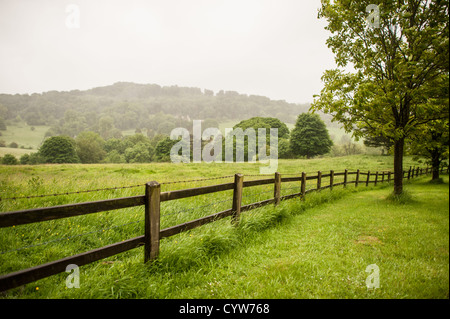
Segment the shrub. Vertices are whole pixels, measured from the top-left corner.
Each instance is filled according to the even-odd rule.
[[[17,159],[14,155],[10,154],[5,154],[5,155],[2,159],[2,164],[9,165],[15,165],[19,164],[19,163]]]

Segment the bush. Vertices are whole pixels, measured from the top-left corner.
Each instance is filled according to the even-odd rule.
[[[25,154],[21,156],[20,159],[20,164],[25,165],[29,164],[30,160],[30,156],[29,154]]]
[[[10,154],[6,154],[2,159],[2,164],[7,165],[15,165],[19,164],[18,160],[17,159],[14,155]]]
[[[37,153],[32,153],[29,155],[29,159],[28,164],[32,165],[41,164],[45,163],[45,159],[41,156],[39,152],[35,152]]]

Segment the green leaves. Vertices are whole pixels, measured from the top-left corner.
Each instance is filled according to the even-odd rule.
[[[448,46],[449,38],[448,1],[430,0],[403,1],[387,0],[377,6],[380,16],[380,25],[376,28],[367,28],[365,19],[361,16],[370,1],[335,1],[323,0],[318,18],[325,18],[328,23],[327,28],[332,34],[326,43],[334,53],[337,65],[341,68],[352,66],[356,71],[345,73],[340,69],[326,71],[322,79],[324,87],[311,106],[313,111],[320,110],[333,115],[335,120],[340,122],[348,132],[352,130],[355,137],[368,136],[379,136],[390,139],[395,143],[394,165],[397,175],[401,174],[404,140],[414,136],[415,132],[435,119],[448,117],[448,100],[449,54]],[[402,178],[395,180],[395,192],[401,193]]]
[[[79,163],[80,160],[76,152],[75,146],[75,142],[72,138],[65,136],[56,136],[47,139],[39,149],[39,153],[43,158],[45,163]]]
[[[295,127],[291,133],[290,145],[291,151],[293,154],[310,158],[319,155],[327,154],[333,144],[329,136],[328,132],[324,123],[317,114],[304,113],[299,115]]]
[[[341,122],[348,131],[356,130],[355,135],[359,135],[358,128],[369,127],[368,134],[381,134],[397,139],[408,135],[411,127],[427,120],[430,115],[428,101],[432,96],[436,96],[436,89],[442,91],[445,84],[443,78],[448,77],[448,48],[444,49],[443,44],[448,44],[448,19],[445,15],[448,10],[448,4],[441,1],[433,1],[427,6],[424,1],[399,2],[391,0],[379,5],[381,23],[379,29],[374,28],[370,29],[365,28],[365,19],[361,14],[370,1],[337,1],[332,4],[330,1],[322,1],[322,7],[318,17],[327,19],[328,23],[326,29],[332,32],[332,36],[326,42],[336,55],[336,63],[341,67],[352,65],[356,71],[344,73],[341,69],[327,70],[322,77],[324,88],[314,101],[312,111],[320,110],[334,115],[335,120]],[[411,115],[418,120],[411,121]],[[447,67],[442,66],[445,60]]]

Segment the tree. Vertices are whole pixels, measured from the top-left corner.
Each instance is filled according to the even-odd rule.
[[[294,128],[291,133],[290,142],[290,149],[293,154],[299,156],[305,156],[309,158],[319,155],[325,154],[329,152],[333,143],[330,137],[327,129],[324,123],[317,114],[305,113],[301,113],[298,117]]]
[[[449,159],[449,122],[448,118],[445,120],[441,120],[430,123],[431,125],[427,126],[419,132],[417,132],[414,138],[410,143],[412,153],[421,157],[426,157],[426,163],[432,166],[432,180],[439,180],[439,170],[442,162]]]
[[[293,155],[291,151],[290,146],[289,139],[285,138],[281,138],[283,139],[279,139],[278,144],[278,158],[281,159],[286,159],[293,158]]]
[[[324,87],[319,96],[316,96],[311,109],[333,114],[335,120],[343,123],[347,132],[353,131],[356,138],[365,135],[388,137],[394,144],[394,194],[399,195],[403,190],[403,157],[405,141],[412,133],[417,126],[425,125],[432,120],[448,117],[437,104],[429,101],[448,96],[448,74],[449,70],[448,1],[434,0],[387,0],[377,6],[371,5],[372,0],[358,1],[339,1],[323,0],[319,13],[319,18],[325,18],[328,22],[326,29],[332,33],[326,43],[333,51],[338,68],[325,71],[323,77]],[[352,67],[355,71],[343,71],[347,67]],[[367,129],[366,134],[361,130]]]
[[[368,147],[382,148],[382,155],[386,154],[387,155],[393,146],[394,144],[391,139],[380,135],[379,136],[375,136],[367,135],[364,139],[364,145]]]
[[[104,148],[105,141],[102,139],[98,133],[87,131],[81,133],[77,136],[75,140],[76,144],[76,152],[82,163],[98,163],[102,161],[106,155]]]
[[[170,160],[170,153],[173,146],[179,142],[179,140],[171,140],[170,137],[167,137],[157,143],[155,150],[155,154],[156,160],[165,162],[169,162]]]
[[[287,126],[277,118],[267,117],[254,117],[249,119],[241,121],[241,122],[234,126],[234,128],[242,128],[244,131],[248,128],[253,128],[257,132],[259,128],[266,128],[266,135],[268,139],[270,132],[270,128],[278,128],[278,138],[280,139],[289,137],[289,130]]]
[[[110,138],[115,137],[116,132],[115,134],[114,119],[110,116],[105,116],[101,117],[98,123],[98,128],[97,130],[100,135],[100,136],[106,140]]]
[[[278,129],[278,141],[288,139],[289,137],[289,130],[285,123],[281,122],[279,119],[270,117],[255,117],[242,121],[234,126],[232,130],[242,129],[243,133],[248,129],[253,129],[255,133],[256,142],[256,148],[258,157],[263,150],[259,143],[258,129],[265,129],[266,155],[269,150],[269,144],[271,140],[270,133],[271,133],[270,129]],[[233,139],[233,159],[236,160],[236,155],[237,153],[243,146],[244,160],[250,161],[253,159],[248,157],[249,145],[248,140],[249,136],[245,135],[244,138],[244,145],[237,145],[235,136]],[[223,139],[222,152],[222,156],[225,160],[225,139]],[[287,152],[282,152],[283,156],[288,156]],[[236,147],[240,148],[237,150]]]
[[[129,163],[144,163],[151,162],[153,153],[154,152],[152,147],[148,144],[146,143],[140,142],[131,148],[126,149],[125,154],[125,160]]]
[[[23,154],[20,158],[20,164],[25,165],[30,164],[30,155],[28,154]]]
[[[76,145],[75,141],[71,138],[66,136],[54,136],[56,137],[51,137],[45,140],[43,144],[39,150],[39,154],[42,158],[45,163],[79,163],[80,160],[76,152]]]
[[[126,163],[125,157],[116,150],[112,150],[112,151],[108,153],[104,161],[107,163]]]

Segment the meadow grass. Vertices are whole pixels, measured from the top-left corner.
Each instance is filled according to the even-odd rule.
[[[409,201],[398,202],[387,199],[392,190],[391,186],[337,188],[307,195],[305,201],[294,199],[282,202],[278,207],[269,206],[245,212],[238,227],[231,226],[229,218],[162,240],[160,258],[153,264],[143,265],[143,249],[139,248],[81,267],[81,289],[67,289],[65,285],[66,273],[56,275],[7,292],[3,298],[448,298],[448,176],[442,184],[430,184],[425,176],[405,186],[411,197]],[[143,208],[139,207],[14,227],[0,229],[0,274],[6,273],[82,252],[143,234]],[[187,165],[188,169],[180,170],[174,165],[62,165],[2,167],[2,196],[19,192],[27,194],[72,190],[80,190],[74,186],[95,187],[112,187],[144,182],[148,175],[160,180],[218,176],[231,174],[231,168],[205,164]],[[162,229],[228,208],[231,204],[231,191],[210,195],[201,196],[179,201],[163,203],[161,215]],[[143,188],[129,189],[64,196],[0,202],[1,208],[29,208],[76,201],[92,200],[142,194]],[[356,157],[333,162],[329,159],[281,163],[279,171],[298,172],[298,165],[313,172],[325,163],[336,170],[348,161],[358,162],[364,158]],[[244,190],[244,204],[270,198],[272,187],[268,185]],[[369,264],[377,264],[380,269],[380,289],[366,289],[365,280],[368,275],[365,270]],[[384,157],[378,157],[368,164],[370,169],[384,169]],[[184,183],[166,186],[187,188],[199,183]],[[284,194],[298,191],[283,184]],[[255,167],[242,166],[238,168],[254,173]]]

